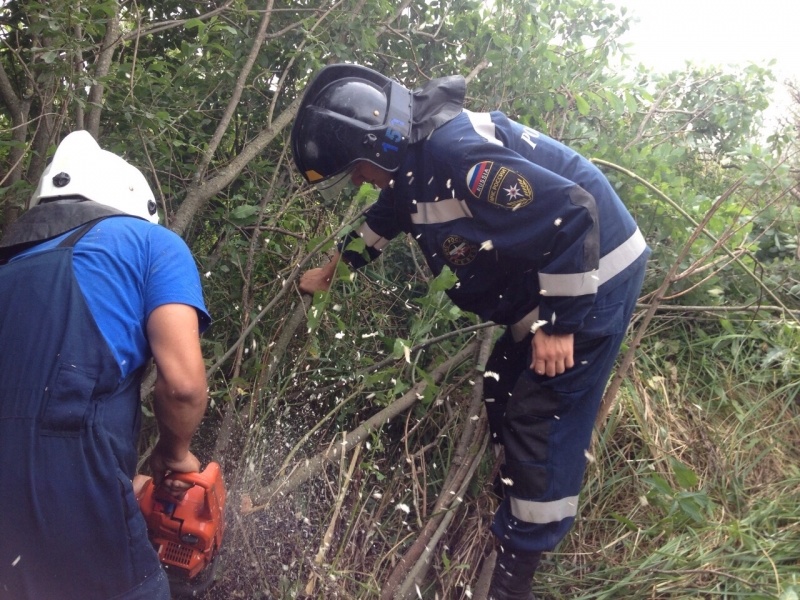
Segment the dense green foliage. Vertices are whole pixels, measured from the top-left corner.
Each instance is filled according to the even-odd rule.
[[[45,1],[7,0],[0,7],[0,228],[18,217],[59,138],[82,127],[145,171],[161,204],[162,222],[184,236],[196,257],[215,324],[203,340],[213,402],[198,442],[201,455],[224,460],[233,506],[248,494],[267,505],[254,513],[231,516],[231,567],[223,572],[217,597],[281,597],[302,590],[310,597],[368,598],[406,588],[411,596],[461,598],[471,593],[488,539],[492,453],[481,454],[482,422],[469,408],[473,385],[481,380],[473,359],[441,374],[436,370],[476,339],[476,319],[447,302],[448,273],[432,280],[411,240],[395,240],[383,260],[355,276],[343,268],[332,292],[304,302],[293,283],[303,268],[318,263],[376,193],[368,188],[326,207],[295,173],[286,141],[300,95],[310,75],[328,62],[352,61],[374,67],[412,87],[437,76],[459,73],[468,78],[469,109],[499,109],[596,159],[637,218],[654,252],[633,333],[638,335],[635,360],[598,435],[576,532],[545,563],[538,593],[544,598],[797,598],[800,593],[800,469],[800,316],[798,118],[765,133],[760,120],[774,82],[766,66],[655,73],[630,64],[618,40],[629,25],[623,10],[603,0],[343,0]],[[303,459],[340,444],[342,435],[410,394],[412,404],[285,497],[275,483],[305,468]],[[447,531],[432,543],[431,572],[419,575],[417,589],[396,563],[441,511],[435,499],[452,488],[464,502],[449,512]],[[453,472],[469,456],[476,466],[458,486]],[[152,422],[141,448],[153,442]]]

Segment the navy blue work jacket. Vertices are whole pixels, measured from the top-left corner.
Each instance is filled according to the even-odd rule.
[[[393,185],[382,191],[357,233],[366,243],[367,253],[345,252],[343,257],[356,268],[379,255],[386,243],[401,232],[410,233],[418,243],[434,275],[447,266],[456,273],[459,281],[448,293],[457,306],[500,324],[512,325],[535,313],[547,333],[572,333],[579,330],[596,297],[624,282],[646,262],[649,251],[636,223],[600,170],[572,149],[497,112],[475,113],[465,110],[421,141],[410,145],[402,167],[397,171]]]

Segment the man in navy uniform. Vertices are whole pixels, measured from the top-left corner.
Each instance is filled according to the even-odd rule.
[[[459,281],[448,293],[456,306],[508,327],[495,346],[486,367],[485,402],[494,443],[504,445],[504,496],[491,528],[498,541],[498,559],[488,596],[495,600],[528,599],[542,551],[552,550],[568,531],[575,517],[592,429],[602,395],[639,295],[649,249],[635,222],[602,173],[585,158],[564,145],[497,112],[475,113],[464,109],[465,81],[459,75],[434,80],[414,92],[372,70],[356,65],[340,64],[323,68],[307,88],[292,131],[293,156],[301,175],[325,194],[337,193],[346,182],[375,184],[382,191],[356,233],[366,244],[366,253],[347,251],[347,239],[329,264],[304,273],[299,287],[307,293],[328,289],[340,257],[356,268],[379,256],[387,242],[402,232],[416,239],[434,275],[449,266]]]

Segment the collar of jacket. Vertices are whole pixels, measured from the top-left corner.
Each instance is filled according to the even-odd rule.
[[[0,259],[6,259],[21,251],[38,243],[54,238],[83,224],[107,216],[125,216],[124,212],[95,202],[82,200],[62,200],[47,203],[39,204],[26,212],[8,227],[0,242]]]
[[[466,81],[460,74],[432,80],[412,92],[412,127],[410,143],[415,143],[426,138],[432,132],[455,117],[462,112],[466,91]]]

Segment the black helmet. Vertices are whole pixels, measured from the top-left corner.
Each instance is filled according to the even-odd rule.
[[[306,90],[292,129],[291,141],[295,163],[308,183],[321,184],[320,188],[329,188],[346,179],[357,161],[365,160],[391,173],[400,167],[410,137],[412,96],[411,91],[381,74],[368,68],[351,64],[335,64],[323,68],[316,76]]]

